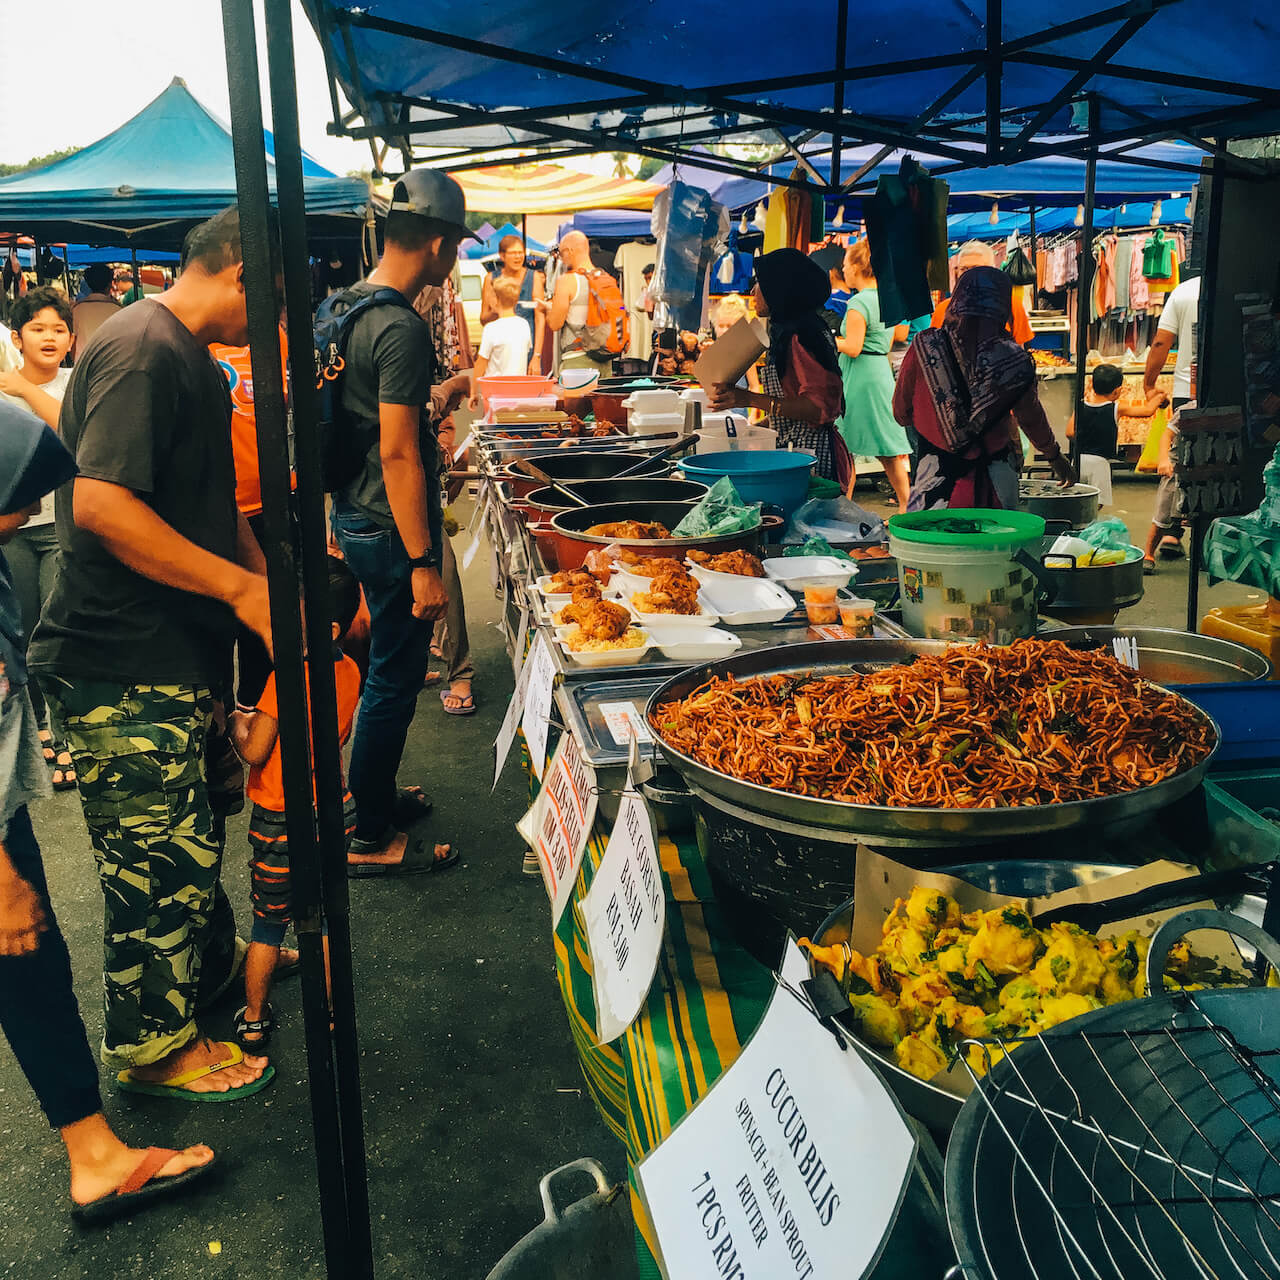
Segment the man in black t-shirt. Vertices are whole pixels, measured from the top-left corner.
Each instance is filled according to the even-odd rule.
[[[372,307],[354,322],[342,380],[343,406],[356,420],[379,424],[359,475],[333,501],[333,523],[342,554],[363,588],[371,616],[369,666],[351,749],[349,786],[357,806],[357,828],[347,860],[352,877],[437,871],[457,862],[458,852],[439,842],[426,860],[408,859],[407,827],[428,810],[421,788],[396,789],[396,775],[425,675],[434,622],[446,611],[447,595],[440,575],[443,540],[436,427],[471,391],[469,374],[461,374],[436,384],[434,349],[429,328],[410,305],[426,285],[441,285],[453,268],[461,239],[466,236],[464,195],[457,183],[436,169],[407,172],[395,186],[385,231],[385,252],[376,270],[350,293],[386,288],[397,290],[406,302]]]
[[[107,319],[79,358],[66,392],[60,423],[62,438],[77,459],[78,477],[56,493],[55,516],[61,554],[60,570],[29,652],[70,745],[105,899],[105,1026],[101,1057],[118,1072],[119,1088],[165,1096],[187,1091],[228,1099],[258,1091],[274,1073],[265,1058],[244,1057],[236,1044],[203,1038],[193,1019],[203,963],[217,956],[230,978],[235,924],[220,885],[221,840],[216,836],[206,780],[205,746],[217,690],[229,684],[237,618],[271,647],[263,553],[236,507],[228,389],[207,348],[211,342],[244,345],[248,338],[238,213],[233,208],[194,229],[184,249],[186,267],[173,288]]]

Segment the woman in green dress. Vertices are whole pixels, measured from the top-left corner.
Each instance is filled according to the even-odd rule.
[[[845,284],[856,291],[848,305],[836,343],[843,384],[845,410],[837,425],[850,452],[856,456],[874,456],[881,462],[900,509],[905,511],[910,489],[909,464],[910,445],[904,428],[895,421],[892,409],[894,379],[888,356],[896,336],[905,337],[905,324],[895,329],[882,324],[876,282],[871,266],[869,244],[865,238],[849,246],[844,259]],[[849,497],[856,482],[856,471],[849,484]]]

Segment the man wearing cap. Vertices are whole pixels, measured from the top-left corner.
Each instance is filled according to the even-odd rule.
[[[384,254],[376,270],[346,291],[355,298],[379,289],[395,289],[405,303],[372,306],[353,322],[342,381],[343,407],[354,420],[378,423],[377,434],[354,481],[334,495],[333,520],[340,549],[363,588],[371,616],[369,667],[352,744],[349,785],[357,806],[357,828],[349,856],[349,874],[360,876],[428,872],[455,863],[458,855],[445,843],[424,859],[409,856],[408,827],[430,809],[421,787],[396,790],[396,776],[426,670],[433,627],[448,605],[441,574],[443,536],[436,425],[472,393],[468,373],[439,382],[430,329],[410,305],[426,285],[441,286],[455,264],[460,241],[467,236],[464,195],[457,183],[437,169],[407,172],[396,184],[386,224]]]

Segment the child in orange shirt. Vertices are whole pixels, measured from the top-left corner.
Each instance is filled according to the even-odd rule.
[[[253,925],[245,969],[246,1006],[236,1013],[236,1039],[247,1052],[262,1052],[275,1026],[269,995],[286,930],[292,915],[289,858],[279,735],[279,716],[275,673],[270,674],[256,708],[237,710],[231,717],[232,742],[250,769],[246,791],[253,804],[249,833]],[[329,594],[333,612],[334,668],[340,742],[345,744],[351,733],[359,697],[361,677],[357,664],[337,647],[356,615],[361,596],[358,583],[342,560],[329,556]],[[355,830],[355,805],[344,785],[344,826],[348,846]]]

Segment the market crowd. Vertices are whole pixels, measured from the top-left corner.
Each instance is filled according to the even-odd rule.
[[[103,1114],[97,1068],[71,986],[71,963],[49,895],[29,803],[55,786],[77,789],[104,897],[104,1031],[99,1053],[117,1091],[178,1100],[235,1102],[270,1084],[271,985],[297,969],[297,954],[283,946],[291,905],[287,830],[262,528],[239,214],[231,208],[189,232],[178,277],[162,292],[119,300],[109,272],[89,271],[75,307],[57,287],[23,287],[9,306],[0,375],[0,610],[0,1024],[43,1110],[68,1150],[72,1213],[84,1222],[108,1218],[205,1177],[216,1158],[208,1147],[128,1147]],[[452,416],[474,393],[457,348],[459,317],[447,284],[466,230],[462,190],[442,173],[419,170],[398,182],[385,226],[385,253],[370,275],[325,299],[317,318],[339,330],[346,354],[333,421],[353,447],[350,471],[333,486],[329,586],[340,735],[351,740],[346,808],[350,878],[434,874],[458,865],[455,843],[419,835],[432,805],[423,787],[397,781],[405,740],[423,688],[436,683],[445,714],[474,712],[462,601],[444,518]],[[250,903],[232,903],[221,881],[228,816],[249,804]],[[201,1031],[202,1011],[238,982],[246,989],[231,1041]],[[521,291],[496,280],[493,318],[509,317]],[[485,358],[498,360],[505,344],[493,341]],[[428,672],[433,652],[447,670]]]

